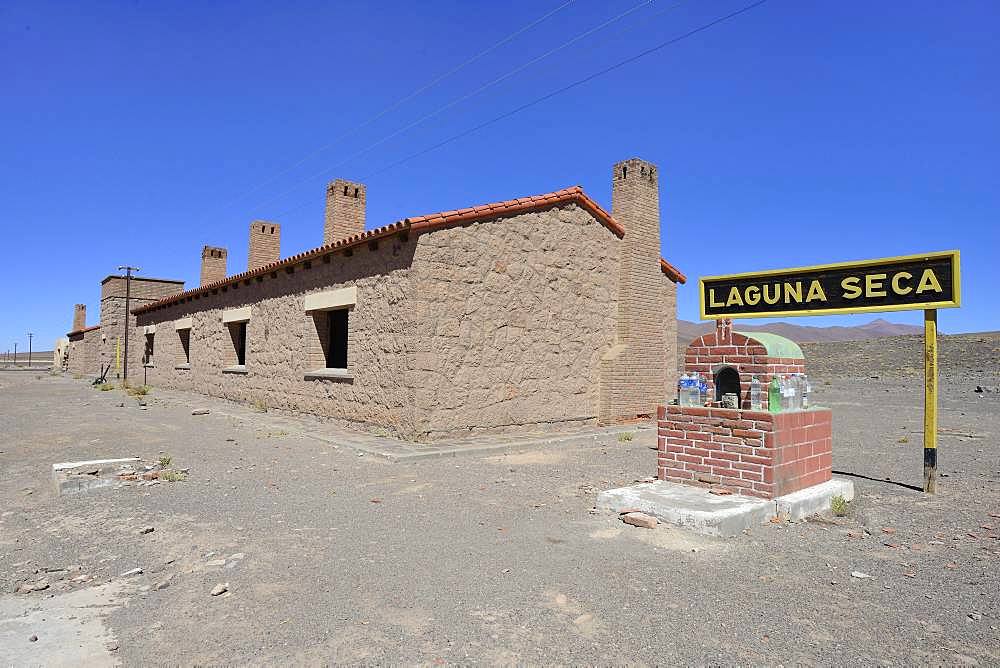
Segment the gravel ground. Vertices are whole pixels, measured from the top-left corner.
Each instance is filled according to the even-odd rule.
[[[116,601],[86,608],[103,626],[103,636],[80,613],[80,648],[99,635],[106,661],[134,665],[412,663],[955,664],[1000,664],[1000,444],[1000,395],[957,387],[942,399],[939,495],[930,498],[909,486],[922,482],[920,384],[877,380],[816,379],[816,402],[834,407],[834,469],[853,475],[858,495],[847,518],[766,525],[731,540],[712,539],[662,525],[652,530],[624,526],[616,517],[591,512],[598,492],[655,473],[655,456],[648,432],[632,440],[405,463],[393,463],[276,429],[267,414],[190,415],[193,407],[223,405],[191,395],[150,396],[148,411],[116,392],[102,393],[67,377],[0,373],[0,622],[13,605],[43,607],[91,589]],[[153,461],[165,453],[191,473],[186,481],[57,497],[49,480],[52,462],[135,455]],[[58,650],[45,622],[21,614],[16,638],[0,645],[0,663],[56,663]],[[14,595],[16,587],[71,564],[95,579],[72,584],[76,572],[48,574],[48,590]],[[137,566],[145,572],[124,580],[119,575]],[[220,583],[229,583],[226,594],[209,594]]]

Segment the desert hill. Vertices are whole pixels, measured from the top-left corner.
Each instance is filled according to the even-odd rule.
[[[922,326],[893,323],[880,318],[863,325],[855,326],[837,326],[823,327],[800,325],[779,321],[762,325],[743,325],[738,321],[734,321],[734,329],[745,331],[758,331],[774,333],[798,342],[855,341],[891,336],[911,335],[922,334]],[[697,336],[714,331],[715,325],[714,321],[697,323],[678,319],[678,338],[683,348]]]

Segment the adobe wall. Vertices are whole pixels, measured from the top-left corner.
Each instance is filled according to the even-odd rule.
[[[238,401],[262,401],[267,405],[381,427],[406,438],[429,440],[476,430],[508,430],[527,425],[597,420],[600,360],[615,339],[619,240],[585,211],[573,205],[408,237],[406,242],[395,236],[382,240],[376,249],[356,247],[351,258],[338,253],[327,263],[314,259],[309,269],[281,270],[267,277],[139,316],[133,361],[141,356],[142,326],[156,323],[155,356],[147,377],[152,385],[196,391]],[[311,316],[304,311],[304,295],[349,285],[357,286],[357,303],[350,315],[348,365],[354,380],[304,379],[315,332]],[[231,362],[232,341],[222,322],[222,310],[251,305],[245,375],[222,372]],[[173,321],[191,316],[191,369],[173,368],[183,354]]]

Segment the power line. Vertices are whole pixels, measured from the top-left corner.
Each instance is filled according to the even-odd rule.
[[[517,74],[531,66],[637,11],[642,8],[652,4],[655,0],[645,0],[627,10],[576,36],[554,48],[526,62],[470,92],[452,100],[444,105],[355,152],[336,164],[325,168],[304,178],[277,194],[256,204],[258,208],[270,203],[295,190],[303,184],[342,166],[399,135],[439,115],[449,109],[472,98]],[[680,4],[686,0],[681,0],[673,6]]]
[[[364,176],[363,181],[368,179],[467,136],[563,93],[573,89],[667,47],[758,7],[768,0],[759,0],[751,4],[689,31],[679,36],[660,43],[641,52],[533,100],[471,128],[394,162]]]
[[[300,166],[315,156],[328,150],[345,139],[384,117],[404,104],[423,93],[465,68],[551,17],[577,0],[567,0],[560,5],[449,70],[433,79],[389,105],[373,116],[343,133],[327,144],[309,153],[294,163],[236,197],[223,204],[220,208],[225,208],[253,193]]]

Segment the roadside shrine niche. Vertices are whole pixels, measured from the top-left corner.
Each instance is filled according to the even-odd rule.
[[[720,488],[736,494],[771,499],[832,480],[832,411],[824,408],[785,408],[776,413],[768,410],[767,387],[773,377],[805,373],[805,359],[799,346],[786,338],[771,334],[734,332],[730,319],[717,320],[716,332],[696,338],[686,349],[684,371],[689,376],[698,374],[708,382],[706,405],[668,405],[660,408],[658,418],[658,449],[657,478],[673,482]],[[761,408],[750,411],[752,382],[755,375],[759,381]],[[722,407],[734,393],[735,408]]]

